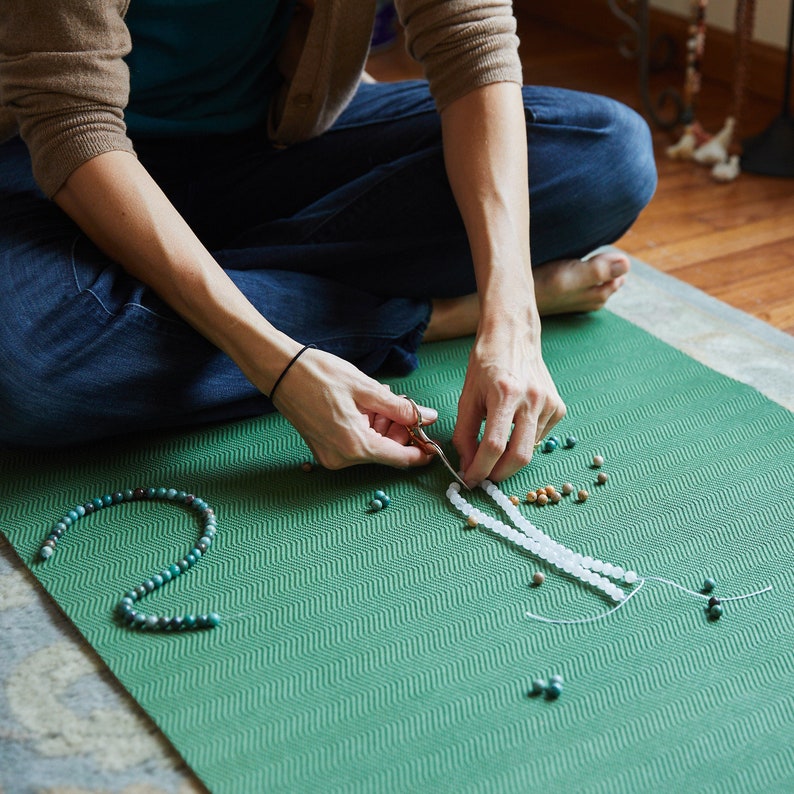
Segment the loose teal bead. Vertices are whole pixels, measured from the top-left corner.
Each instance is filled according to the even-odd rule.
[[[720,603],[716,604],[708,608],[708,616],[710,620],[717,620],[723,615],[724,611],[723,607]]]
[[[390,503],[390,497],[382,490],[376,490],[374,494],[374,498],[382,502],[383,507],[388,507]]]
[[[704,580],[702,587],[702,593],[709,593],[713,591],[716,586],[716,581],[712,578],[709,577]]]
[[[537,678],[532,681],[531,690],[530,694],[534,695],[538,695],[544,692],[546,689],[547,683],[542,679]]]
[[[565,442],[565,446],[568,448],[572,448],[576,445],[577,441],[576,437],[570,435],[566,437]]]
[[[556,448],[560,446],[560,440],[557,436],[551,435],[548,440],[554,443]]]
[[[546,690],[546,694],[547,698],[552,700],[558,698],[562,694],[563,688],[562,683],[558,682],[551,682]]]
[[[544,441],[541,448],[543,452],[547,453],[551,452],[555,450],[557,446],[551,439],[546,439],[548,440]]]
[[[554,674],[556,675],[552,675],[550,679],[550,683],[555,683],[562,684],[564,683],[563,678],[563,676],[559,674]]]
[[[383,504],[380,499],[374,498],[369,503],[369,507],[371,511],[375,512],[380,510],[383,508]]]
[[[215,627],[219,625],[221,619],[219,613],[212,612],[207,615],[207,623],[209,627]]]

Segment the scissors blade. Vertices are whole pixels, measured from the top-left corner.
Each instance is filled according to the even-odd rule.
[[[459,483],[468,490],[472,490],[469,487],[454,469],[438,443],[428,438],[427,443],[436,453],[440,459],[458,483]]]

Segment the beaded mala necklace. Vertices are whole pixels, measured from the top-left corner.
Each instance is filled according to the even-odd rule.
[[[217,531],[217,522],[214,510],[203,500],[185,491],[160,487],[139,487],[97,497],[83,504],[78,504],[56,522],[40,548],[39,556],[44,562],[52,557],[59,542],[68,530],[82,517],[124,502],[148,500],[171,502],[184,505],[197,513],[202,525],[202,535],[186,555],[125,593],[117,606],[117,613],[126,626],[134,629],[179,631],[184,630],[212,628],[219,624],[221,617],[216,613],[176,616],[160,616],[144,613],[137,607],[143,598],[191,569],[211,546]]]

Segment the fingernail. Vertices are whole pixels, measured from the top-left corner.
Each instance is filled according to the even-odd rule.
[[[623,275],[628,272],[628,267],[625,261],[621,260],[617,260],[612,262],[610,270],[611,277],[614,278]]]

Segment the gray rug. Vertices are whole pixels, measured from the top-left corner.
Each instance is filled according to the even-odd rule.
[[[128,794],[202,791],[202,787],[132,699],[128,697],[35,582],[0,535],[0,634],[3,638],[0,671],[0,792],[42,792],[64,794],[105,791]],[[794,411],[794,339],[634,260],[632,278],[610,305],[611,310],[721,373],[751,385],[775,401]]]

